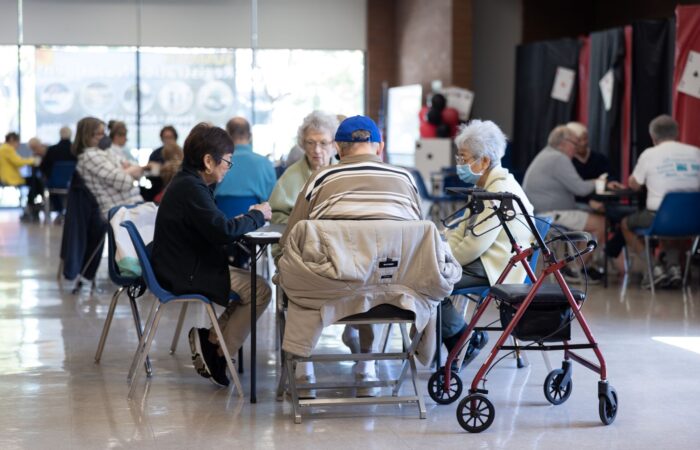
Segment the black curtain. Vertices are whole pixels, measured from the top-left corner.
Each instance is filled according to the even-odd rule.
[[[631,149],[631,169],[633,168],[639,155],[647,148],[653,145],[648,132],[648,126],[651,120],[661,114],[671,114],[672,108],[672,94],[675,42],[675,19],[671,18],[663,20],[646,20],[633,23],[632,94]]]
[[[532,159],[546,144],[548,134],[556,125],[565,123],[574,119],[576,94],[578,89],[575,81],[569,102],[564,102],[551,98],[551,93],[557,68],[561,66],[577,72],[580,43],[574,39],[563,39],[559,40],[547,41],[518,46],[516,53],[516,79],[512,164],[515,172],[524,172]]]
[[[615,28],[590,34],[589,98],[588,113],[589,143],[592,151],[598,151],[610,159],[610,177],[614,179],[620,179],[621,153],[621,113],[624,84],[624,63],[625,49],[624,28]],[[610,109],[606,111],[599,83],[610,69],[613,74],[613,95]]]

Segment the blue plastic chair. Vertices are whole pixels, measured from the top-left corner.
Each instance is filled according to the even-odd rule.
[[[134,374],[137,367],[143,363],[148,354],[159,323],[164,305],[171,303],[180,303],[191,302],[203,304],[208,314],[225,358],[235,388],[239,397],[244,397],[240,382],[219,326],[217,320],[212,303],[209,299],[202,295],[198,294],[175,295],[161,287],[156,278],[145,246],[141,237],[133,222],[125,221],[120,225],[126,228],[136,251],[145,281],[148,288],[157,299],[154,303],[145,326],[144,334],[141,339],[130,368],[128,378],[130,385],[128,399],[132,398],[136,386]]]
[[[44,192],[44,202],[45,222],[48,222],[50,218],[50,204],[49,197],[52,195],[56,195],[67,196],[70,183],[77,164],[75,161],[60,161],[55,163],[51,171],[51,174],[45,185]]]
[[[253,196],[235,196],[221,195],[215,197],[215,201],[218,207],[229,219],[248,212],[250,206],[258,203],[257,197]]]
[[[697,249],[698,241],[700,237],[700,192],[670,192],[665,195],[657,212],[651,227],[632,230],[638,235],[643,237],[645,242],[645,249],[649,279],[653,281],[653,258],[652,238],[696,238],[692,248]],[[682,283],[683,288],[686,288],[690,264],[693,252],[689,252],[686,262],[686,268]],[[650,283],[653,296],[655,293],[654,283]]]
[[[142,327],[141,320],[138,308],[136,304],[136,299],[143,294],[141,277],[129,277],[122,275],[116,263],[116,245],[114,231],[109,223],[117,212],[122,208],[132,208],[138,205],[126,205],[111,208],[108,213],[108,224],[107,228],[108,246],[108,270],[111,281],[119,287],[113,295],[105,321],[99,342],[95,357],[95,364],[100,362],[103,351],[110,328],[118,300],[121,294],[126,291],[129,298],[132,314],[135,323],[137,335],[140,341],[142,337]],[[150,360],[147,356],[145,365],[147,376],[151,376],[152,371],[151,368]]]
[[[431,204],[431,207],[428,213],[431,217],[434,215],[433,211],[436,206],[438,209],[438,215],[441,215],[440,207],[446,203],[462,200],[461,198],[452,196],[442,195],[439,196],[431,195],[427,188],[422,176],[418,170],[414,168],[406,167],[405,169],[410,172],[415,182],[420,197],[423,202],[427,202]]]

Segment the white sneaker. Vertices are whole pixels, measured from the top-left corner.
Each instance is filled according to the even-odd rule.
[[[316,399],[316,389],[310,389],[306,388],[304,389],[297,389],[297,394],[299,399]],[[316,383],[315,375],[301,375],[303,376],[296,377],[295,381],[297,385],[304,384],[311,384]]]
[[[665,282],[668,277],[668,275],[661,265],[655,265],[652,272],[653,278],[653,282],[655,287]],[[651,284],[648,277],[648,272],[645,272],[642,282],[641,288],[646,289],[651,289]]]
[[[380,395],[381,391],[381,387],[356,387],[356,397],[376,397]],[[374,374],[366,373],[354,373],[356,383],[370,382],[374,382],[379,381],[378,377]]]
[[[682,282],[683,275],[681,269],[679,265],[675,265],[668,268],[667,274],[667,279],[666,279],[663,287],[672,288],[677,288],[681,286]]]

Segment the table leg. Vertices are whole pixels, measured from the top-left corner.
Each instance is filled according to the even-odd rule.
[[[250,403],[257,403],[256,390],[256,344],[257,300],[257,285],[256,287],[257,277],[256,244],[250,244],[251,266],[251,321],[250,344]]]

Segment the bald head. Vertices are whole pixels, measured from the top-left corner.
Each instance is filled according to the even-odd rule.
[[[251,140],[251,131],[249,122],[245,118],[241,117],[235,117],[230,119],[226,125],[227,132],[232,139],[234,143],[234,145],[239,144],[249,144]]]

